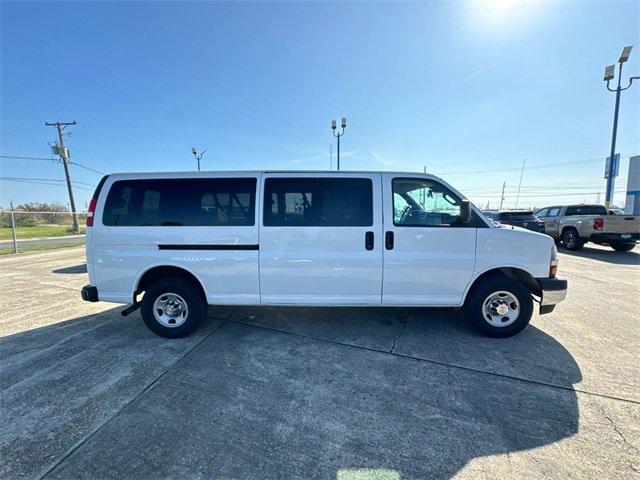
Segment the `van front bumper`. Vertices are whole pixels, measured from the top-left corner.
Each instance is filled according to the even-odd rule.
[[[91,285],[87,285],[82,288],[81,292],[81,296],[84,301],[94,302],[98,302],[99,300],[97,287]]]
[[[566,297],[567,293],[568,283],[565,278],[557,277],[552,278],[538,278],[536,279],[540,287],[540,314],[551,313],[557,304],[563,301]]]

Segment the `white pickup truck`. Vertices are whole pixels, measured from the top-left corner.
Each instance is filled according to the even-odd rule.
[[[581,204],[575,205],[546,207],[536,211],[535,215],[543,221],[545,226],[545,233],[551,236],[569,250],[580,250],[586,242],[592,242],[598,244],[611,246],[616,251],[627,252],[633,249],[640,238],[640,217],[631,215],[615,215],[609,214],[604,206]]]
[[[200,324],[208,305],[397,306],[464,307],[472,324],[487,336],[510,337],[528,326],[535,302],[540,303],[540,313],[548,313],[566,297],[567,281],[556,276],[558,258],[553,239],[543,234],[492,223],[459,192],[439,178],[427,174],[379,172],[239,171],[227,172],[112,174],[102,179],[90,204],[87,220],[86,253],[90,284],[82,289],[83,300],[131,303],[123,315],[140,308],[146,325],[158,335],[173,338],[189,335]]]

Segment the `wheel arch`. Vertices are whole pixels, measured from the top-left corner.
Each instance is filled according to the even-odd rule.
[[[486,270],[471,281],[465,293],[463,300],[463,305],[473,290],[473,289],[488,279],[502,276],[514,279],[521,283],[530,293],[537,296],[541,296],[541,289],[539,283],[531,273],[522,268],[514,266],[504,266],[502,267],[496,267]]]
[[[155,282],[163,278],[172,277],[176,277],[184,279],[194,285],[206,304],[207,298],[203,282],[197,274],[191,270],[183,266],[179,266],[170,264],[158,264],[150,266],[146,269],[140,272],[134,282],[133,297],[134,303],[139,294],[145,291]]]
[[[571,225],[564,225],[560,231],[560,236],[561,238],[564,234],[566,232],[570,230],[575,230],[578,234],[579,236],[579,232],[578,230],[575,226]]]

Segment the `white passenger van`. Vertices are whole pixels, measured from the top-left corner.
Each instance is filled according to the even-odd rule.
[[[554,241],[546,235],[493,223],[445,181],[427,174],[378,172],[238,171],[227,172],[112,174],[102,179],[91,201],[87,220],[86,255],[90,284],[82,289],[82,299],[130,304],[123,316],[140,307],[145,324],[158,335],[171,338],[187,336],[199,326],[209,305],[261,305],[463,307],[476,329],[490,336],[505,337],[523,330],[531,319],[534,300],[540,304],[540,313],[549,313],[566,295],[567,281],[556,277],[557,257]]]

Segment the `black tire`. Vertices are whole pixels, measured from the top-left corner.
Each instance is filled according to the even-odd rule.
[[[154,333],[165,338],[181,338],[187,336],[197,329],[206,314],[207,306],[198,288],[190,282],[178,277],[169,277],[160,280],[153,284],[145,293],[141,303],[141,313],[145,324]],[[176,326],[165,325],[154,315],[154,304],[158,299],[162,300],[163,295],[168,301],[172,299],[180,305],[185,302],[187,309],[179,309],[184,315],[177,316]]]
[[[572,228],[565,231],[562,236],[562,243],[564,247],[568,250],[573,251],[577,251],[583,248],[584,244],[583,240],[579,237],[578,231]]]
[[[504,338],[512,336],[520,332],[529,324],[533,311],[533,299],[528,290],[518,281],[504,275],[496,275],[485,280],[473,287],[465,303],[465,312],[475,329],[487,336]],[[519,312],[513,322],[503,326],[493,326],[485,316],[484,305],[489,297],[500,292],[506,292],[514,296],[519,304]]]
[[[635,244],[634,243],[628,244],[630,243],[612,243],[611,246],[615,251],[622,252],[628,252],[634,249],[635,248]]]

